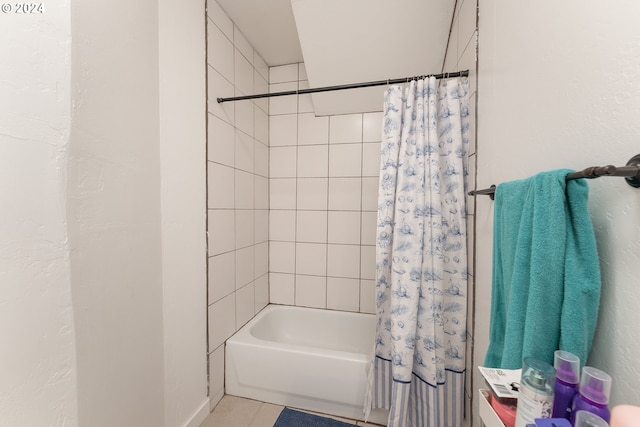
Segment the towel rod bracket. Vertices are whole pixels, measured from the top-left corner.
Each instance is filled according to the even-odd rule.
[[[634,156],[628,161],[627,166],[635,166],[638,168],[638,172],[635,176],[631,177],[626,177],[625,179],[627,183],[631,186],[636,188],[640,188],[640,154],[638,154]]]

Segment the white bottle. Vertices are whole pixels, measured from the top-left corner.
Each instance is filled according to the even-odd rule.
[[[515,427],[525,427],[529,424],[534,424],[536,418],[550,418],[552,413],[554,395],[555,369],[549,364],[543,361],[533,358],[525,358],[523,364],[521,382],[518,396],[518,400]]]

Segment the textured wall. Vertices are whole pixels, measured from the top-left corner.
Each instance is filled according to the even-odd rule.
[[[640,35],[637,28],[640,5],[635,1],[599,2],[564,1],[510,2],[483,0],[480,4],[478,94],[478,188],[484,188],[492,184],[529,176],[541,171],[565,167],[579,169],[592,165],[609,164],[622,165],[640,150]],[[595,227],[602,272],[603,288],[598,328],[588,363],[610,373],[613,378],[612,404],[640,403],[640,374],[637,363],[640,356],[640,342],[635,338],[640,331],[639,290],[637,285],[640,272],[640,191],[627,185],[622,178],[602,178],[590,182],[590,212]],[[486,197],[478,197],[476,206],[477,231],[476,365],[482,363],[488,342],[493,214],[491,201]]]
[[[73,123],[71,135],[67,202],[73,302],[77,352],[79,425],[97,426],[164,426],[164,372],[160,182],[158,46],[158,2],[147,0],[133,3],[119,0],[107,2],[74,2],[71,8],[72,28]]]
[[[45,5],[46,13],[29,15],[6,13],[0,14],[0,55],[3,59],[0,68],[0,207],[0,333],[2,350],[0,354],[0,426],[78,426],[73,314],[70,282],[65,203],[66,169],[71,121],[71,38],[70,1],[58,1],[56,5]]]

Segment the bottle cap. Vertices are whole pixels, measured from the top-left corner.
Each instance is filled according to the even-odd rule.
[[[579,390],[580,394],[594,403],[606,405],[609,401],[612,379],[609,375],[597,368],[586,366],[583,370]]]
[[[554,366],[556,370],[556,376],[559,380],[568,384],[577,385],[579,381],[580,360],[579,357],[569,352],[560,350],[556,350],[554,354]]]
[[[609,424],[603,419],[599,416],[590,412],[583,410],[581,410],[576,413],[575,423],[575,427],[609,427]]]
[[[536,390],[545,392],[546,391],[553,390],[555,379],[555,369],[549,364],[543,361],[530,357],[528,357],[523,359],[522,378],[521,382]]]

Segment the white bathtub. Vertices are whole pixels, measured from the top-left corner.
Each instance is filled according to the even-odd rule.
[[[286,306],[269,305],[226,342],[226,371],[225,386],[227,394],[355,419],[363,420],[363,405],[367,379],[366,370],[369,354],[373,347],[375,331],[375,315]],[[369,417],[370,422],[386,424],[388,412],[383,410],[374,410]]]

